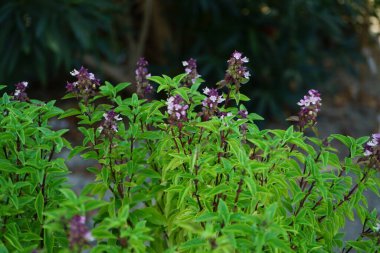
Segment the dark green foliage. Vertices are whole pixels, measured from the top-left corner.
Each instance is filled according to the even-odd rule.
[[[104,47],[110,48],[114,38],[112,34],[112,12],[118,9],[110,1],[94,1],[86,0],[82,1],[72,0],[56,1],[42,0],[34,1],[16,0],[14,1],[1,1],[0,10],[0,52],[2,56],[0,60],[0,69],[3,80],[11,77],[15,78],[15,73],[39,79],[46,84],[48,78],[56,77],[52,74],[63,66],[67,69],[78,61],[78,56],[84,53],[100,53]]]

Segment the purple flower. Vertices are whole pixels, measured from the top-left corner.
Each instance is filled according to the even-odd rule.
[[[221,119],[225,118],[226,117],[232,116],[234,115],[230,112],[226,113],[228,112],[219,112],[218,115],[220,118]]]
[[[185,68],[185,74],[186,72],[187,76],[185,76],[182,82],[184,85],[185,86],[189,87],[195,83],[196,79],[200,77],[200,76],[197,71],[197,64],[195,59],[191,58],[187,61],[183,61],[182,64]]]
[[[208,96],[202,101],[202,105],[210,109],[215,109],[217,108],[219,103],[222,103],[225,99],[221,96],[219,94],[217,90],[218,89],[209,89],[207,86],[203,91],[204,94]]]
[[[117,114],[112,110],[109,111],[103,114],[104,120],[101,126],[98,127],[98,131],[110,137],[112,137],[114,133],[118,132],[118,130],[117,121],[121,121],[122,119],[119,114]]]
[[[77,246],[81,247],[87,243],[94,240],[94,239],[91,234],[91,233],[87,228],[85,224],[86,220],[85,216],[83,216],[75,215],[71,220],[69,224],[70,226],[69,237],[70,247],[73,248]]]
[[[91,97],[95,95],[97,89],[100,85],[100,80],[96,78],[94,74],[89,72],[88,71],[87,69],[82,66],[79,70],[74,69],[74,70],[70,72],[71,75],[77,78],[77,80],[73,82],[67,82],[66,88],[67,92],[73,93],[74,94],[79,97],[82,97],[86,102]]]
[[[321,100],[320,93],[316,90],[312,89],[308,91],[308,95],[305,95],[303,99],[301,99],[297,104],[302,107],[301,108],[301,109],[298,116],[298,123],[300,127],[300,128],[304,128],[306,126],[313,126],[315,125],[317,121],[316,119],[319,111],[320,111],[322,103],[321,102],[322,98]]]
[[[207,86],[203,91],[203,92],[206,96],[202,102],[203,108],[202,106],[202,110],[203,111],[198,114],[199,116],[203,116],[203,121],[207,121],[211,117],[218,114],[219,111],[218,104],[222,103],[225,99],[218,93],[217,89],[211,88],[210,90]]]
[[[365,144],[364,151],[364,155],[368,157],[374,156],[380,163],[380,133],[375,133],[377,134],[373,134],[371,140],[370,140]]]
[[[179,95],[175,95],[168,98],[166,103],[167,105],[168,113],[170,117],[170,121],[174,122],[182,120],[187,120],[187,110],[189,107],[185,102],[183,98]]]
[[[25,92],[28,85],[28,82],[24,81],[16,84],[15,85],[16,88],[13,95],[13,99],[16,100],[24,102],[29,100],[29,99],[26,92]]]
[[[137,63],[137,67],[135,71],[136,77],[137,93],[140,97],[144,97],[148,94],[149,94],[153,91],[153,87],[150,84],[147,78],[151,77],[151,75],[148,71],[147,67],[148,65],[148,61],[143,58],[143,57],[139,59]]]
[[[246,119],[248,115],[248,111],[246,110],[240,110],[239,109],[238,114],[242,119]]]
[[[242,54],[242,53],[235,50],[232,54],[231,58],[227,61],[228,63],[228,67],[225,75],[224,82],[225,84],[234,85],[238,91],[240,87],[240,84],[244,84],[245,83],[249,80],[250,74],[245,64],[249,62],[249,59]]]

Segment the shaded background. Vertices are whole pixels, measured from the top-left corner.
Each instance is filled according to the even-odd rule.
[[[163,74],[176,75],[184,71],[180,62],[191,57],[198,59],[198,70],[209,86],[222,79],[227,65],[226,61],[235,49],[241,51],[250,58],[249,67],[253,75],[250,82],[243,86],[243,91],[253,99],[247,105],[249,109],[262,115],[267,119],[262,127],[287,125],[284,119],[298,111],[296,103],[310,87],[320,89],[323,95],[323,110],[320,116],[320,128],[323,133],[339,132],[356,136],[368,135],[378,128],[380,105],[379,99],[380,91],[378,64],[379,60],[379,20],[378,16],[380,0],[205,0],[55,0],[0,0],[0,82],[9,85],[27,79],[30,83],[29,93],[42,100],[62,98],[66,81],[71,79],[69,71],[83,65],[102,79],[113,82],[134,81],[134,70],[137,59],[144,55],[150,64],[149,70],[154,75]]]

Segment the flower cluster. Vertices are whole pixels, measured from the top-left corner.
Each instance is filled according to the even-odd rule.
[[[104,120],[102,124],[98,129],[99,133],[103,133],[108,136],[113,136],[114,133],[118,132],[118,130],[117,121],[121,121],[122,119],[119,114],[117,114],[112,110],[109,111],[103,114]]]
[[[207,86],[204,90],[203,88],[203,93],[208,96],[202,101],[202,105],[205,107],[210,108],[210,109],[217,108],[219,103],[222,103],[225,99],[221,96],[219,94],[217,90],[218,89],[209,89]]]
[[[315,125],[317,121],[316,120],[318,113],[320,110],[322,104],[320,94],[317,90],[312,89],[308,91],[308,95],[305,95],[303,99],[301,99],[297,104],[302,107],[301,108],[301,109],[298,116],[298,123],[300,127],[300,128],[304,128],[306,126],[311,126]]]
[[[82,216],[76,215],[71,219],[70,224],[70,228],[69,237],[70,247],[73,248],[77,246],[81,248],[83,246],[87,243],[94,240],[94,239],[91,234],[91,233],[87,228],[85,224],[86,220],[85,216]]]
[[[149,94],[153,91],[153,87],[150,84],[147,78],[148,78],[152,75],[148,72],[147,65],[148,67],[148,61],[143,58],[143,57],[139,59],[137,63],[137,67],[135,71],[136,77],[137,93],[140,97],[144,97],[148,94]]]
[[[208,96],[202,101],[203,108],[202,106],[202,112],[198,114],[200,115],[198,116],[203,116],[203,120],[206,121],[211,117],[216,114],[217,114],[219,110],[218,108],[218,104],[222,103],[225,99],[218,93],[217,89],[216,89],[205,87],[207,88],[203,89],[203,93]]]
[[[238,114],[242,119],[246,119],[248,115],[248,111],[246,110],[240,110],[239,109]]]
[[[66,88],[68,93],[69,91],[79,97],[83,98],[85,102],[87,102],[89,98],[95,95],[97,89],[99,85],[100,87],[100,80],[96,78],[94,74],[89,72],[88,71],[87,69],[82,66],[79,70],[74,69],[74,70],[70,72],[71,75],[77,78],[77,81],[73,82],[67,82]]]
[[[15,100],[22,101],[24,102],[29,100],[29,99],[26,92],[25,91],[28,85],[28,82],[24,81],[16,84],[15,85],[16,88],[13,95],[13,99]]]
[[[250,74],[245,64],[249,62],[249,59],[242,54],[242,53],[235,50],[232,55],[230,59],[226,62],[228,62],[228,68],[226,72],[224,80],[225,84],[231,84],[235,85],[237,91],[239,91],[240,85],[245,83],[249,80]]]
[[[380,133],[377,133],[372,135],[372,139],[368,141],[365,145],[364,150],[364,155],[368,157],[372,156],[375,157],[380,163]]]
[[[228,112],[219,112],[218,115],[220,118],[221,119],[225,119],[223,118],[232,116],[234,115],[230,112],[226,113]]]
[[[185,102],[183,98],[179,95],[175,95],[168,98],[166,104],[167,104],[168,114],[170,115],[170,119],[173,123],[174,122],[182,120],[187,120],[187,110],[189,107]]]
[[[183,61],[182,63],[185,68],[185,72],[187,75],[188,76],[184,77],[183,81],[182,81],[184,85],[185,86],[189,87],[195,83],[196,79],[200,77],[200,76],[197,71],[197,64],[195,59],[191,58],[187,61]]]

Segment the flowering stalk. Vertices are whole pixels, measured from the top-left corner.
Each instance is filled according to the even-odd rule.
[[[113,109],[103,114],[104,120],[101,125],[101,126],[98,127],[98,131],[111,139],[114,135],[114,134],[118,132],[118,129],[117,122],[122,120],[122,119],[119,114],[116,114]]]
[[[195,59],[191,58],[187,61],[183,61],[182,64],[185,68],[185,73],[188,75],[184,77],[182,81],[183,85],[189,87],[195,84],[197,78],[201,77],[202,76],[198,74],[197,69],[197,64]]]
[[[368,141],[365,145],[364,150],[364,155],[369,161],[369,167],[374,168],[380,169],[380,133],[377,133],[372,135],[372,139]]]
[[[29,101],[29,99],[26,92],[25,91],[28,85],[28,82],[24,81],[16,84],[15,85],[16,88],[13,95],[13,99],[22,102]]]
[[[218,114],[219,112],[218,104],[222,103],[225,99],[218,93],[217,89],[209,89],[207,86],[204,90],[203,88],[203,93],[208,96],[202,101],[202,113],[199,114],[203,116],[203,120],[206,121],[211,117]]]
[[[248,127],[246,123],[243,124],[239,126],[239,127],[243,137],[243,141],[245,142],[246,141],[246,137],[248,129]],[[248,111],[246,110],[239,110],[238,112],[238,116],[242,119],[247,119],[248,115]],[[238,120],[240,120],[239,118]]]
[[[137,63],[137,67],[135,71],[136,77],[135,76],[137,88],[137,93],[139,97],[143,98],[152,93],[153,89],[147,78],[151,77],[151,75],[148,71],[147,67],[148,65],[148,61],[143,58],[143,57],[139,59]]]
[[[109,163],[110,171],[116,187],[112,188],[110,184],[109,188],[116,198],[118,194],[121,199],[124,197],[124,190],[122,184],[118,183],[117,182],[116,173],[114,169],[113,168],[112,156],[111,156],[113,148],[113,139],[118,130],[117,122],[122,120],[122,119],[119,114],[115,114],[114,110],[111,110],[103,114],[104,120],[101,125],[101,126],[98,127],[98,131],[109,139],[109,152],[110,156],[109,159]]]
[[[77,80],[73,82],[67,82],[66,88],[67,92],[72,93],[78,98],[82,98],[85,104],[87,105],[88,101],[91,97],[95,96],[97,89],[100,85],[100,80],[96,78],[94,74],[89,72],[88,71],[87,69],[82,66],[79,70],[74,69],[74,70],[70,72],[71,75],[77,78]]]
[[[169,115],[169,122],[172,124],[177,123],[178,127],[182,129],[182,125],[181,121],[187,121],[187,111],[189,107],[185,102],[183,98],[179,95],[175,95],[168,98],[166,103],[167,105],[167,111]]]
[[[298,125],[301,131],[307,127],[308,126],[314,126],[317,122],[316,118],[317,118],[318,113],[320,110],[322,104],[321,101],[322,100],[320,94],[317,90],[312,89],[308,91],[308,95],[305,95],[303,99],[301,99],[297,104],[302,107],[301,108],[301,109],[296,120],[298,121]]]
[[[247,68],[245,64],[249,62],[249,59],[242,54],[242,53],[235,50],[232,54],[229,60],[227,61],[228,65],[224,79],[217,84],[221,87],[227,86],[230,90],[232,85],[235,87],[236,92],[240,92],[239,91],[241,84],[245,84],[249,79],[251,75]],[[226,104],[228,101],[228,99],[226,99]]]

